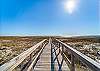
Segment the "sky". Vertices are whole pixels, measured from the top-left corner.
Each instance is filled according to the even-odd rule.
[[[0,35],[24,35],[22,36],[31,35],[52,35],[63,36],[80,35],[100,35],[100,29],[99,6],[99,0],[0,0]]]

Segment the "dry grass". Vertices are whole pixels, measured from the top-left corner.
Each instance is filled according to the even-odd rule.
[[[5,63],[14,57],[18,55],[29,48],[33,46],[37,43],[46,38],[38,37],[34,36],[36,37],[25,37],[11,36],[5,36],[7,37],[3,36],[1,37],[0,38],[0,65],[4,64]]]

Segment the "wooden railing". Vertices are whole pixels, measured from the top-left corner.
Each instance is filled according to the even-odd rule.
[[[16,57],[12,59],[6,63],[4,64],[0,67],[0,71],[12,71],[18,66],[20,66],[18,65],[23,66],[19,68],[21,68],[21,71],[29,71],[32,67],[31,66],[35,64],[39,57],[46,44],[48,43],[48,40],[44,39],[44,40],[38,43],[32,47],[22,53]],[[24,62],[26,58],[27,59],[28,57],[28,62],[24,65],[23,64],[23,60]],[[24,66],[24,68],[22,67]],[[34,58],[35,58],[35,59],[34,60]],[[25,68],[25,66],[26,66],[26,67]],[[21,65],[20,65],[20,64],[21,64]]]
[[[52,45],[56,45],[54,46],[59,48],[61,53],[63,54],[61,55],[65,58],[64,59],[69,67],[71,71],[75,71],[76,70],[75,67],[76,63],[75,65],[75,60],[77,59],[83,63],[90,69],[93,71],[100,71],[100,64],[89,57],[80,52],[66,44],[57,39],[53,39],[52,41]],[[70,60],[67,56],[67,53],[70,53],[71,56],[69,57],[71,58]],[[81,71],[81,70],[80,69],[80,71]]]

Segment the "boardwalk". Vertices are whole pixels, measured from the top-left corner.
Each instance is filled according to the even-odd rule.
[[[45,39],[40,42],[29,49],[25,51],[16,57],[12,59],[8,62],[1,66],[0,67],[0,71],[14,71],[12,70],[19,71],[77,71],[75,65],[76,65],[75,63],[75,59],[82,61],[82,62],[88,66],[87,70],[86,71],[88,71],[88,69],[90,69],[94,71],[100,71],[100,64],[95,61],[92,59],[88,57],[80,52],[76,50],[64,43],[57,39],[52,39],[50,38],[49,40]],[[70,59],[66,56],[70,53]],[[16,70],[17,66],[20,70]]]
[[[40,70],[45,71],[51,71],[51,49],[54,49],[52,48],[51,47],[51,42],[49,40],[49,42],[44,49],[40,57],[40,58],[37,63],[36,66],[35,66],[33,71],[42,71]],[[66,63],[62,58],[62,55],[60,54],[59,53],[58,58],[58,59],[61,64],[62,59],[63,60],[62,66],[61,69],[63,71],[70,71],[67,65],[66,64]],[[57,58],[54,63],[54,71],[58,71],[59,70]],[[55,51],[58,53],[59,51],[60,50]],[[56,56],[55,54],[54,56]]]
[[[51,71],[51,51],[50,42],[49,42],[44,49],[40,57],[40,58],[37,63],[33,71],[42,71],[40,70],[45,71]]]

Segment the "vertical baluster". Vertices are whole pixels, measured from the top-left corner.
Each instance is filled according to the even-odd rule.
[[[60,48],[60,43],[58,43],[58,47]]]
[[[23,66],[23,61],[20,65],[20,70],[22,71],[24,64]]]
[[[54,71],[54,64],[53,53],[53,45],[51,44],[53,44],[51,40],[50,39],[51,47],[51,71]],[[55,43],[55,42],[54,41],[54,43]]]
[[[32,62],[32,60],[33,54],[31,52],[30,57],[30,62]]]
[[[75,55],[71,54],[71,71],[75,71],[75,65],[74,56]]]

